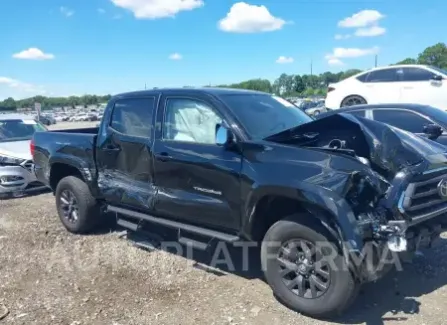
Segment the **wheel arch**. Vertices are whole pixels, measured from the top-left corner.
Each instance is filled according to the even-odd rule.
[[[309,219],[296,221],[305,223],[316,222],[320,224],[328,230],[340,243],[349,242],[351,250],[360,251],[363,247],[363,239],[358,232],[355,223],[356,221],[353,213],[348,203],[344,200],[334,196],[333,192],[328,190],[320,189],[324,193],[312,192],[304,192],[293,189],[288,189],[270,188],[271,191],[260,191],[259,195],[252,195],[247,204],[245,211],[247,218],[242,230],[243,236],[255,241],[260,241],[271,226],[277,221],[294,214],[302,214],[311,216]]]

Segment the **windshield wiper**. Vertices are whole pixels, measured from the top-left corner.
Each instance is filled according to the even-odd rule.
[[[293,140],[310,141],[314,141],[318,139],[319,137],[319,133],[317,132],[298,133],[294,133],[295,128],[297,127],[291,129],[272,135],[264,139],[267,140],[286,141]]]

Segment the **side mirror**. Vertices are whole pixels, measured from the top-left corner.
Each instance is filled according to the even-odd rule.
[[[217,124],[216,126],[216,130],[215,141],[217,145],[222,146],[228,146],[228,145],[233,143],[234,141],[234,136],[232,132],[227,128],[221,124]]]
[[[438,138],[443,132],[442,128],[439,125],[435,124],[427,124],[429,125],[425,125],[423,131],[427,135],[430,140],[434,140]]]
[[[434,74],[432,78],[433,81],[441,81],[443,80],[443,76],[436,74]]]

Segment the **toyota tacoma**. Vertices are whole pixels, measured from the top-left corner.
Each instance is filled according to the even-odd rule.
[[[342,312],[354,299],[361,284],[378,279],[388,268],[379,267],[383,257],[396,253],[409,255],[430,245],[445,227],[447,208],[447,159],[444,147],[434,142],[382,123],[346,114],[337,114],[316,121],[288,101],[270,94],[244,90],[204,88],[200,89],[160,89],[122,94],[113,97],[108,104],[99,128],[43,132],[36,132],[31,145],[37,178],[54,191],[57,210],[62,223],[71,233],[87,233],[99,226],[104,211],[113,212],[119,224],[132,232],[163,227],[175,229],[180,243],[207,250],[213,241],[235,243],[241,241],[259,242],[262,266],[266,280],[279,300],[294,310],[318,318],[325,318]]]

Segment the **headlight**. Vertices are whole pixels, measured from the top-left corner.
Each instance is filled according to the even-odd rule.
[[[4,155],[0,155],[0,165],[4,164],[5,165],[19,165],[25,161],[24,159],[16,158]]]

